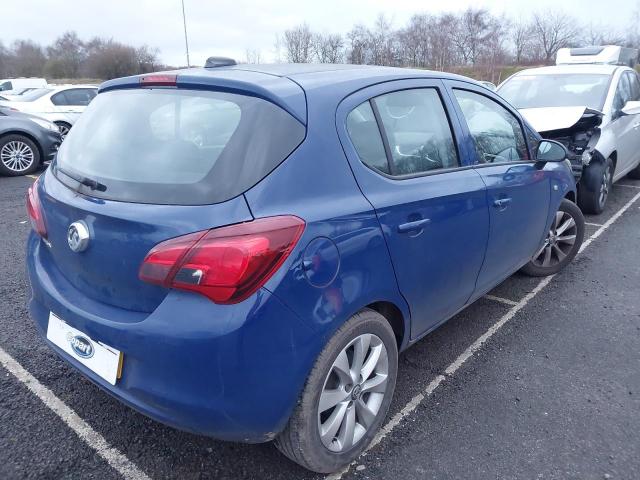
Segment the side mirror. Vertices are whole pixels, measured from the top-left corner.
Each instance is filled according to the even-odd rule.
[[[640,114],[640,101],[628,101],[622,109],[621,112],[625,115],[635,115]]]
[[[542,140],[538,146],[536,154],[536,161],[543,162],[561,162],[568,158],[568,151],[564,145],[556,141],[550,140]]]

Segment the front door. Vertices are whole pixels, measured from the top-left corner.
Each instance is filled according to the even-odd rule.
[[[369,88],[348,99],[347,107],[340,105],[345,113],[345,150],[361,189],[375,210],[387,242],[399,287],[411,310],[411,337],[415,338],[434,328],[464,306],[474,290],[475,282],[485,254],[489,222],[484,183],[479,175],[466,165],[466,155],[460,153],[443,100],[443,84],[438,81],[418,81],[414,80]]]
[[[478,278],[477,293],[482,294],[506,278],[529,261],[542,243],[547,224],[550,199],[550,175],[531,159],[521,122],[515,114],[479,89],[475,89],[467,84],[453,84],[452,93],[467,127],[467,132],[475,148],[475,169],[481,176],[487,188],[487,201],[490,213],[490,231],[486,257]]]

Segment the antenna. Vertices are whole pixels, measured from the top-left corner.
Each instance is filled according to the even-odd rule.
[[[190,64],[189,49],[187,31],[186,19],[184,1],[185,0],[181,0],[182,5],[183,21],[184,29],[185,43],[186,51],[187,65],[190,69]]]

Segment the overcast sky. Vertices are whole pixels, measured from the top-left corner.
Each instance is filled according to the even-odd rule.
[[[629,28],[638,0],[452,0],[445,1],[419,0],[269,0],[265,1],[249,0],[220,1],[210,0],[185,0],[186,13],[192,64],[203,64],[207,57],[213,55],[231,56],[243,60],[247,49],[260,50],[263,61],[273,60],[275,36],[286,29],[305,21],[315,30],[328,32],[345,33],[356,23],[372,25],[379,13],[385,13],[393,22],[394,28],[403,25],[412,14],[423,12],[435,13],[444,10],[462,10],[470,6],[487,8],[497,14],[504,13],[512,17],[530,14],[534,9],[542,11],[559,7],[586,23],[614,25],[622,33]],[[161,60],[170,65],[186,64],[181,4],[180,0],[25,0],[16,1],[0,0],[2,4],[0,41],[7,45],[19,38],[28,38],[46,45],[64,31],[75,30],[83,40],[95,36],[109,37],[137,46],[144,44],[159,48]]]

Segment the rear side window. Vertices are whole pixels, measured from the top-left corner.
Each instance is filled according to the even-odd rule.
[[[12,90],[12,83],[9,81],[7,81],[0,84],[0,91],[5,91]]]
[[[479,163],[502,163],[528,160],[529,157],[523,131],[520,123],[514,115],[498,103],[480,94],[465,90],[454,89],[455,96],[462,111],[471,135],[474,140],[477,155]]]
[[[129,89],[106,92],[95,98],[62,144],[57,157],[57,165],[75,174],[96,180],[106,187],[105,191],[92,191],[58,171],[56,175],[64,183],[89,195],[114,200],[142,203],[192,205],[219,203],[241,194],[266,176],[301,143],[305,135],[305,127],[284,110],[265,100],[231,93],[174,89]]]
[[[377,97],[373,101],[379,113],[392,157],[392,175],[412,175],[445,168],[453,168],[459,165],[452,132],[442,103],[436,90],[431,88],[398,91]]]
[[[51,100],[54,105],[63,106],[87,106],[96,95],[95,90],[89,89],[70,89],[51,96]]]

